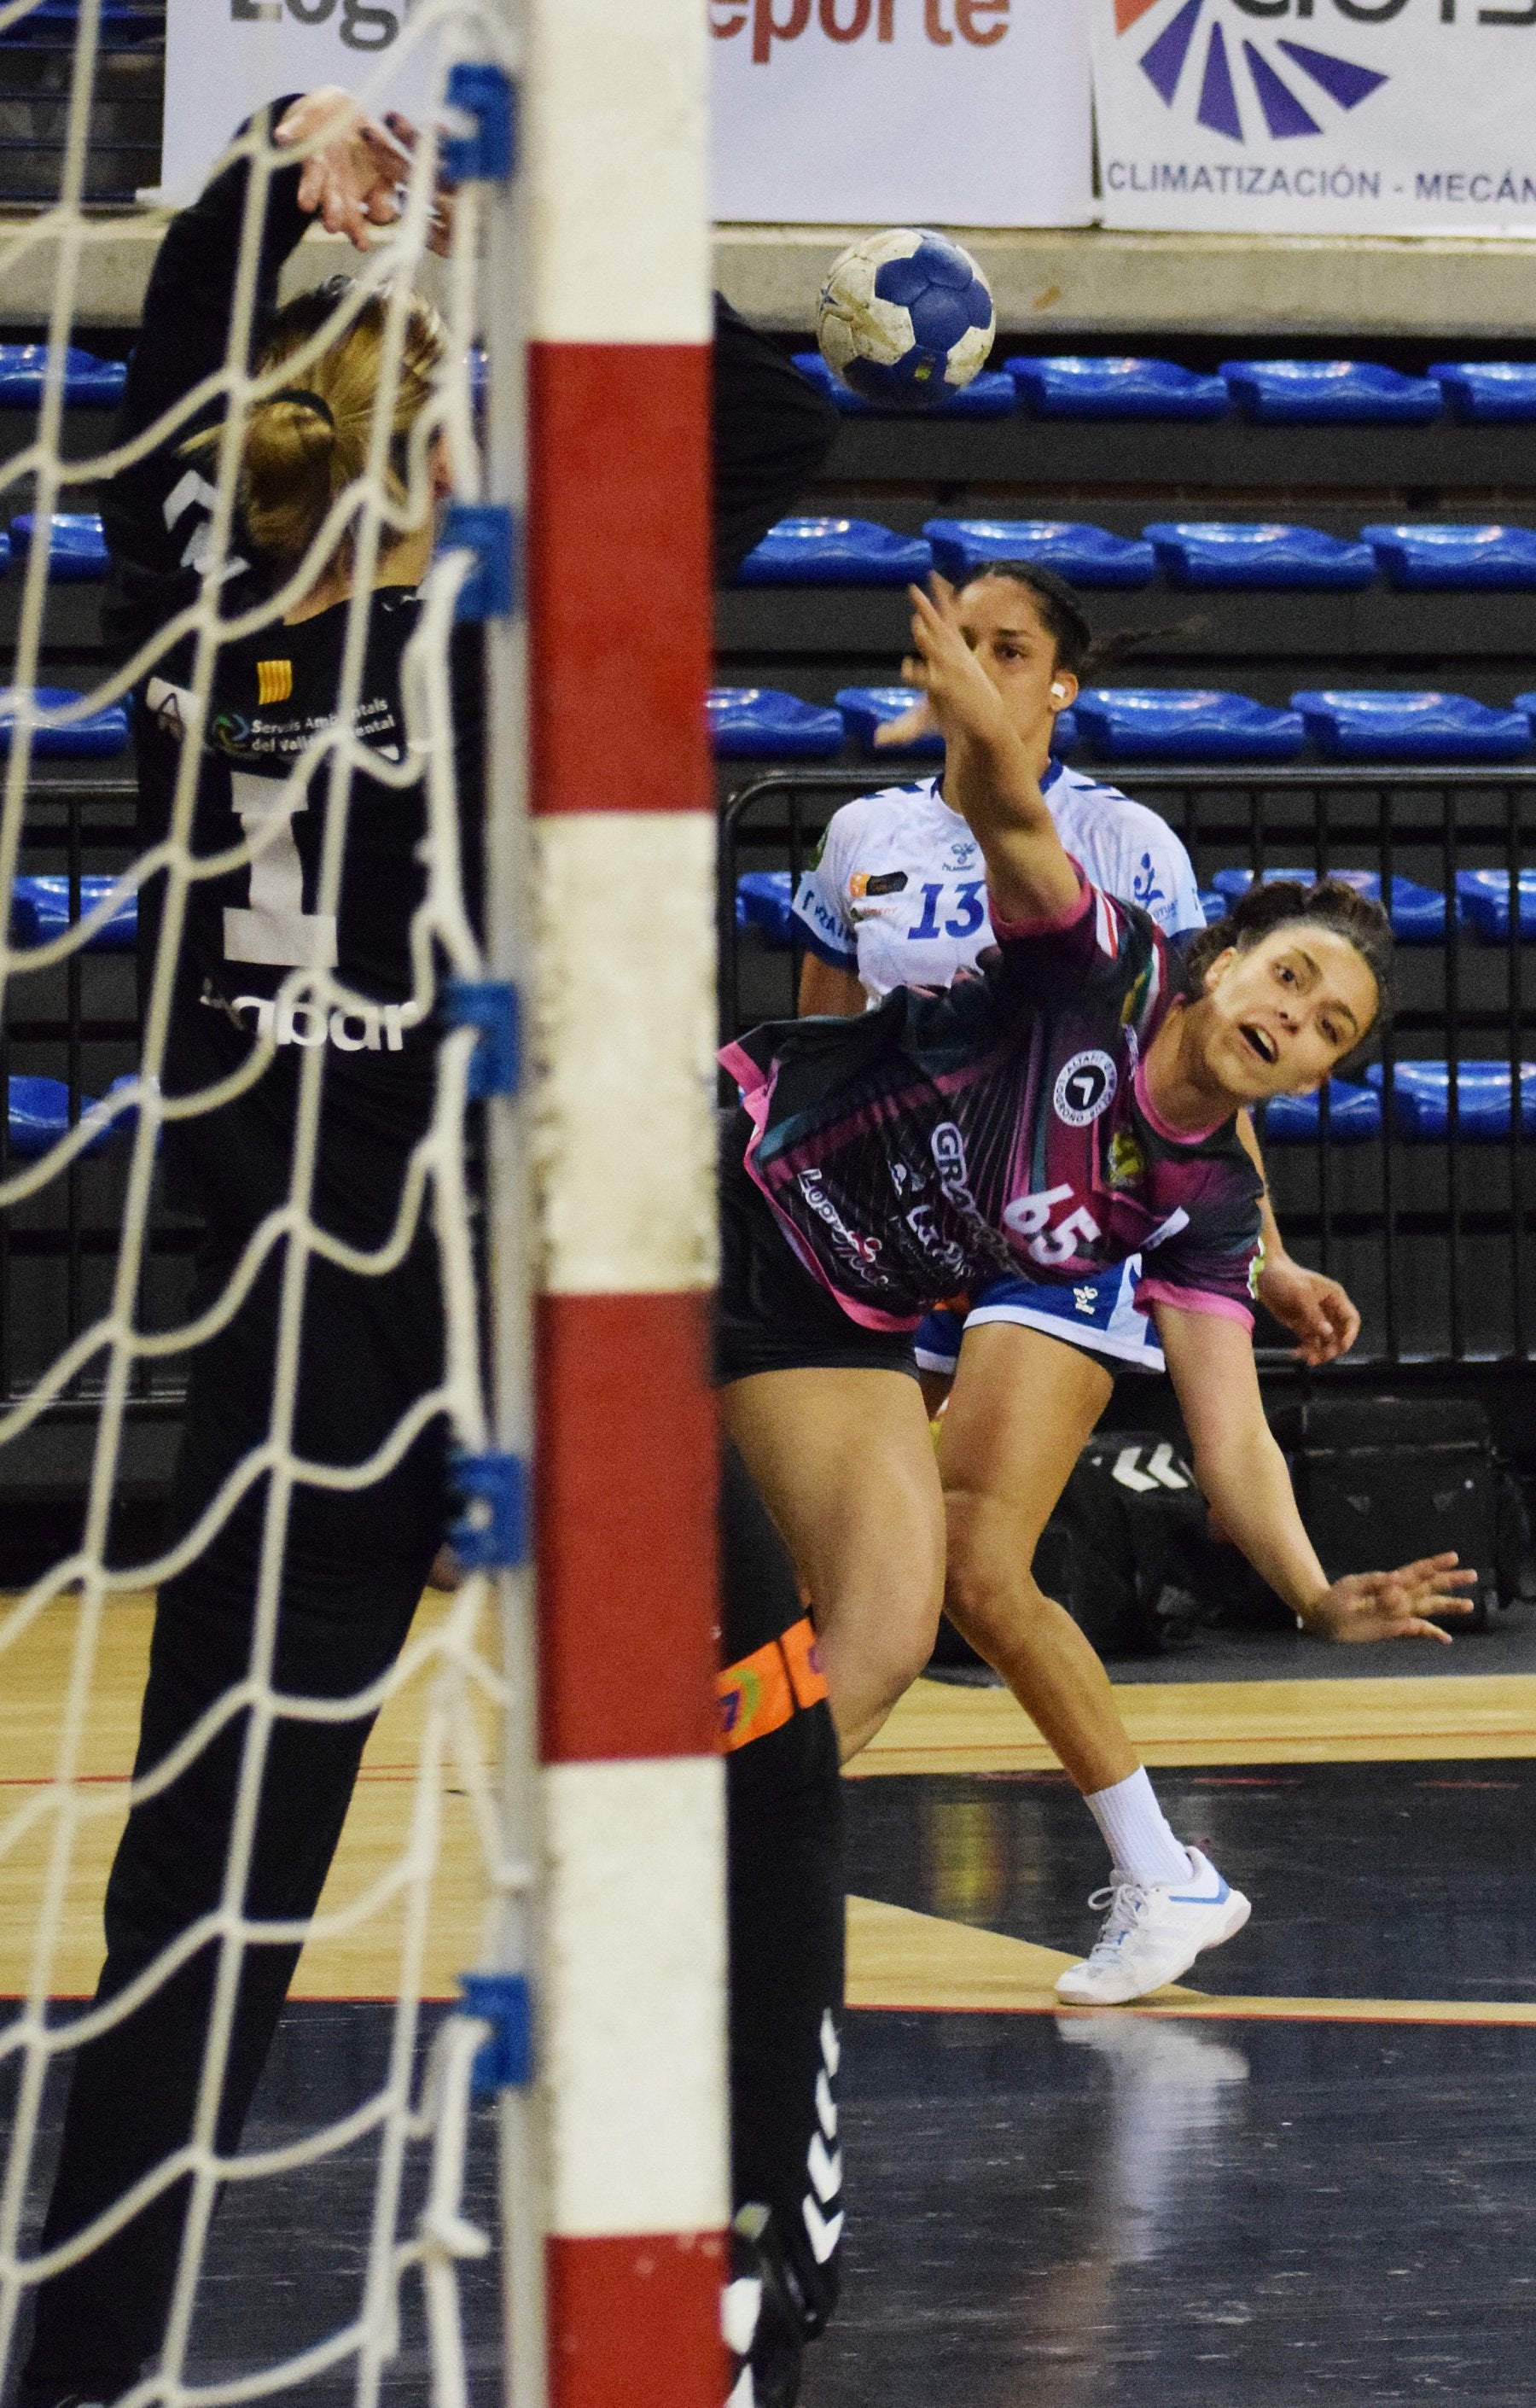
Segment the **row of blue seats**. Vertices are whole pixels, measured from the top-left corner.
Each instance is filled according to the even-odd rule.
[[[48,574],[53,581],[95,581],[106,578],[108,566],[108,552],[99,512],[55,512],[46,523]],[[38,520],[34,513],[21,513],[11,522],[8,532],[0,533],[0,573],[7,567],[12,558],[26,559],[38,535]]]
[[[1456,694],[1370,689],[1300,690],[1283,710],[1237,693],[1202,688],[1086,689],[1057,723],[1056,750],[1066,758],[1084,738],[1096,758],[1109,764],[1167,762],[1182,766],[1290,763],[1300,759],[1310,741],[1324,761],[1364,764],[1427,763],[1447,766],[1512,763],[1528,758],[1536,724],[1536,691],[1521,695],[1504,710]],[[718,687],[707,697],[708,723],[715,752],[721,759],[815,760],[834,757],[849,738],[864,744],[912,706],[913,695],[903,687],[853,687],[838,690],[834,707],[817,706],[772,687]],[[922,742],[892,748],[893,760],[934,754],[943,748],[931,737]]]
[[[1230,361],[1210,376],[1156,358],[1087,355],[1014,356],[932,407],[943,415],[1001,418],[1021,408],[1043,417],[1075,419],[1211,421],[1236,412],[1262,425],[1330,424],[1427,425],[1445,416],[1471,423],[1536,423],[1536,363],[1439,363],[1419,378],[1372,362],[1301,360]],[[817,351],[794,354],[796,365],[848,414],[865,414],[877,407],[842,384]]]
[[[76,38],[80,0],[36,0],[26,16],[10,22],[0,33],[0,42],[16,45],[41,40],[57,46]],[[102,44],[108,49],[127,46],[164,32],[164,11],[127,0],[100,0],[99,29]]]
[[[83,407],[115,407],[121,397],[126,379],[125,363],[105,360],[81,348],[70,345],[64,353],[64,397],[66,404]],[[36,408],[42,399],[50,346],[36,343],[0,343],[0,407]]]
[[[745,585],[902,586],[937,569],[951,580],[972,575],[993,560],[1030,560],[1086,588],[1133,590],[1147,586],[1160,573],[1173,585],[1193,590],[1363,591],[1382,573],[1395,589],[1412,592],[1536,592],[1536,530],[1496,523],[1367,524],[1354,541],[1306,526],[1271,522],[1201,521],[1148,523],[1140,538],[1121,537],[1088,522],[936,518],[926,523],[921,537],[904,537],[875,522],[829,516],[787,518],[771,529],[742,565],[738,580]]]
[[[18,948],[36,947],[54,941],[72,923],[69,878],[56,875],[21,875],[13,880],[7,929],[10,944]],[[137,894],[123,898],[87,940],[87,951],[126,951],[134,948],[137,932]],[[80,918],[85,918],[103,904],[116,881],[105,875],[84,875],[80,881]]]
[[[1401,1060],[1392,1065],[1389,1087],[1385,1065],[1372,1064],[1363,1072],[1364,1084],[1336,1079],[1328,1082],[1326,1110],[1321,1095],[1275,1098],[1262,1112],[1262,1133],[1266,1144],[1314,1141],[1325,1137],[1331,1143],[1360,1143],[1378,1138],[1383,1126],[1385,1096],[1394,1132],[1408,1141],[1444,1142],[1451,1133],[1452,1070],[1444,1060]],[[1508,1061],[1463,1059],[1455,1068],[1455,1099],[1458,1137],[1472,1143],[1508,1140],[1511,1135],[1512,1079]],[[1519,1064],[1518,1133],[1536,1133],[1536,1062]]]
[[[19,1075],[7,1080],[7,1140],[12,1160],[36,1159],[66,1136],[69,1129],[69,1090],[64,1082],[47,1076]],[[89,1140],[82,1152],[92,1155],[133,1128],[137,1109],[122,1111]],[[98,1108],[98,1098],[81,1096],[78,1115],[83,1120]],[[127,1075],[112,1081],[108,1096],[132,1082]]]
[[[123,704],[114,703],[64,724],[34,727],[31,752],[38,759],[115,758],[128,749],[129,715]],[[85,697],[78,690],[43,686],[31,690],[33,702],[40,709],[53,712],[82,704]],[[0,688],[0,755],[9,750],[18,712],[18,689]]]
[[[735,916],[738,928],[753,928],[770,950],[788,950],[800,939],[800,930],[792,913],[789,871],[744,872],[737,880]],[[1456,924],[1483,942],[1508,942],[1511,929],[1511,879],[1504,869],[1467,868],[1455,873]],[[1388,913],[1396,940],[1406,945],[1438,945],[1446,934],[1446,897],[1442,892],[1396,872],[1391,877]],[[1215,873],[1210,888],[1200,891],[1207,923],[1217,922],[1252,883],[1254,873],[1249,868],[1230,868]],[[1516,927],[1521,941],[1536,939],[1536,870],[1519,872],[1515,891]],[[1383,898],[1379,872],[1332,868],[1329,874],[1375,902]],[[1268,868],[1260,874],[1264,885],[1291,880],[1310,884],[1317,872],[1310,866]]]

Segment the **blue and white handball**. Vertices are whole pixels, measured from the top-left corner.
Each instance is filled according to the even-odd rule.
[[[820,351],[829,366],[852,390],[885,408],[924,408],[965,386],[985,365],[995,337],[995,314],[990,292],[974,260],[959,244],[932,231],[899,227],[866,237],[844,251],[832,265],[821,294],[817,326]]]

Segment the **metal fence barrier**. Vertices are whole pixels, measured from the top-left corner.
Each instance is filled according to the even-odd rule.
[[[1536,1134],[1536,1010],[1527,998],[1536,981],[1536,893],[1529,882],[1524,898],[1531,937],[1522,941],[1520,873],[1536,838],[1536,769],[1294,767],[1251,770],[1155,767],[1104,773],[1169,821],[1188,848],[1202,889],[1222,869],[1362,870],[1379,875],[1385,896],[1403,878],[1450,897],[1443,926],[1429,940],[1398,944],[1395,1010],[1344,1074],[1358,1082],[1367,1063],[1378,1063],[1387,1092],[1397,1065],[1419,1060],[1504,1065],[1510,1082],[1507,1129],[1484,1135],[1452,1078],[1444,1137],[1429,1140],[1404,1127],[1394,1095],[1385,1092],[1381,1132],[1362,1142],[1342,1143],[1324,1102],[1316,1139],[1265,1147],[1276,1211],[1296,1257],[1343,1280],[1363,1312],[1357,1364],[1433,1367],[1524,1364],[1531,1355],[1529,1259],[1532,1224],[1526,1125]],[[797,884],[825,822],[841,802],[900,778],[900,768],[868,767],[760,774],[730,795],[724,807],[720,901],[721,1019],[726,1034],[794,1010],[801,951],[773,949],[736,921],[737,877],[749,870],[787,870]],[[1490,940],[1458,906],[1458,872],[1497,872],[1486,884],[1508,910],[1508,935]]]
[[[36,1195],[0,1212],[0,1404],[14,1404],[49,1363],[108,1308],[125,1182],[126,1147],[121,1138],[79,1158]],[[0,1085],[9,1105],[13,1081],[40,1077],[61,1082],[67,1090],[69,1125],[78,1122],[83,1104],[105,1094],[114,1078],[137,1068],[140,1026],[136,957],[133,951],[85,949],[50,969],[14,973],[7,982],[0,1038]],[[39,779],[29,795],[20,871],[67,880],[71,918],[79,918],[81,881],[88,875],[116,875],[136,853],[134,782],[98,778]],[[170,1327],[180,1316],[198,1236],[197,1226],[156,1200],[139,1311],[144,1326]],[[176,1357],[138,1365],[132,1397],[135,1414],[169,1415],[179,1410],[183,1382]],[[95,1411],[100,1380],[88,1366],[47,1416],[51,1423],[89,1420]],[[9,1110],[0,1132],[0,1180],[18,1164]]]

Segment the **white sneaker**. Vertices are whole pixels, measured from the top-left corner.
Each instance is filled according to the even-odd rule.
[[[1202,1951],[1227,1942],[1244,1927],[1251,1912],[1248,1899],[1231,1887],[1198,1850],[1189,1848],[1192,1872],[1181,1885],[1169,1882],[1144,1885],[1128,1880],[1116,1868],[1110,1886],[1090,1896],[1090,1909],[1108,1909],[1098,1941],[1087,1959],[1060,1974],[1056,1985],[1057,1994],[1069,2003],[1090,2005],[1123,2003],[1145,1995],[1178,1978]]]

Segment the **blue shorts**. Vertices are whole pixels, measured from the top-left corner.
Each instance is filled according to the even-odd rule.
[[[949,1308],[927,1316],[914,1335],[915,1356],[920,1369],[952,1376],[959,1358],[962,1329],[990,1323],[1010,1323],[1034,1328],[1061,1340],[1150,1370],[1162,1371],[1165,1363],[1152,1321],[1137,1310],[1133,1300],[1142,1271],[1139,1254],[1078,1283],[1034,1283],[1021,1278],[999,1278],[979,1288],[968,1312]]]

